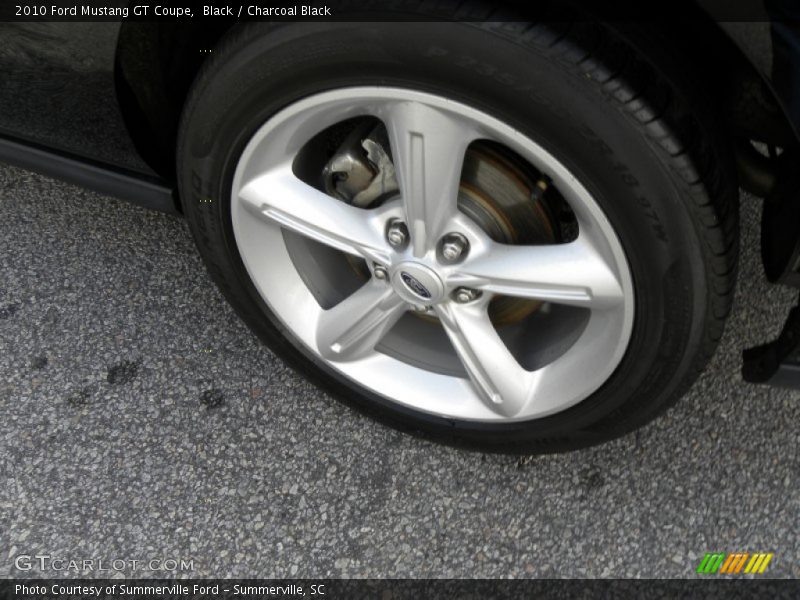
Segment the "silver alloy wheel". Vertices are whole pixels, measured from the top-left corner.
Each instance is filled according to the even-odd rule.
[[[607,218],[583,185],[564,166],[538,144],[486,113],[436,95],[398,88],[354,87],[316,94],[286,107],[257,130],[239,159],[232,186],[232,223],[238,249],[253,283],[269,308],[295,338],[328,366],[380,396],[426,413],[464,420],[502,422],[528,420],[560,412],[593,394],[611,375],[624,355],[631,333],[634,314],[633,284],[623,249]],[[469,144],[488,139],[512,150],[550,178],[577,217],[578,237],[568,243],[545,245],[511,245],[494,242],[480,226],[457,208],[462,165]],[[375,117],[386,126],[401,196],[374,208],[357,208],[316,189],[296,176],[292,166],[302,147],[317,134],[336,124],[361,115]],[[488,317],[488,306],[495,294],[583,308],[588,316],[577,338],[553,360],[532,370],[522,366]],[[286,238],[289,231],[365,261],[374,276],[334,306],[322,307],[298,268]],[[408,311],[417,309],[439,320],[463,366],[463,375],[433,368],[381,351],[381,341]],[[436,249],[443,235],[458,233],[469,243],[469,252],[455,264],[440,259]],[[387,225],[397,218],[407,223],[411,242],[403,248],[392,247],[386,239]],[[456,298],[461,289],[471,290],[474,299]]]

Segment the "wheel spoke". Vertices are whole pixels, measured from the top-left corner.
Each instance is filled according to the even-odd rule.
[[[327,359],[340,362],[353,361],[363,357],[370,353],[382,338],[405,312],[407,305],[385,283],[372,279],[357,291],[329,310],[323,311],[317,324],[317,345],[320,352]]]
[[[258,177],[247,183],[240,191],[239,197],[251,213],[268,222],[273,222],[302,235],[341,251],[383,264],[388,263],[388,249],[383,236],[384,220],[381,209],[367,210],[352,207],[319,191],[300,180],[292,173],[290,165],[286,165]]]
[[[518,246],[490,243],[488,249],[459,267],[459,271],[449,278],[449,284],[474,288],[497,294],[548,301],[556,303],[597,308],[613,307],[624,300],[622,288],[614,273],[603,258],[587,240],[579,238],[572,243],[538,246]]]
[[[501,339],[491,322],[486,311],[486,305],[461,306],[447,303],[436,306],[437,313],[453,345],[481,399],[492,411],[505,417],[512,417],[520,412],[529,401],[532,379],[532,374],[522,368]]]
[[[471,125],[443,111],[415,102],[400,102],[390,105],[382,115],[387,128],[400,191],[403,199],[414,255],[420,257],[435,244],[437,239],[443,232],[447,219],[457,211],[457,201],[464,155],[470,142],[477,138],[477,132]]]

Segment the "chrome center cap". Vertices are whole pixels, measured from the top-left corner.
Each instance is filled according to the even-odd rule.
[[[422,304],[426,305],[438,302],[444,297],[445,291],[444,284],[434,270],[420,263],[412,262],[406,262],[398,265],[393,269],[391,280],[394,289],[399,296],[408,302],[417,305]]]

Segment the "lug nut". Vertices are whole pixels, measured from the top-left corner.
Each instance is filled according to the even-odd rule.
[[[407,245],[409,236],[407,227],[405,223],[398,219],[391,220],[387,226],[386,235],[388,241],[391,246],[397,249],[402,249]]]
[[[466,303],[471,302],[479,297],[480,297],[481,293],[479,291],[468,288],[459,288],[454,291],[453,296],[456,302],[463,304]]]
[[[373,266],[373,273],[376,279],[381,280],[386,280],[388,277],[388,272],[384,267],[380,266]]]
[[[430,312],[431,308],[430,306],[422,305],[413,305],[414,312],[415,311],[421,313],[425,313]]]
[[[451,263],[456,261],[463,257],[469,250],[469,245],[467,239],[462,235],[458,233],[449,233],[442,238],[440,245],[440,250],[442,258],[447,262]]]

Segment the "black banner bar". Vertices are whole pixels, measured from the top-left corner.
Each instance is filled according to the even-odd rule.
[[[213,0],[198,4],[190,2],[154,2],[138,0],[3,0],[0,4],[0,21],[80,21],[205,22],[222,19],[238,21],[365,21],[369,20],[410,21],[448,20],[467,21],[521,21],[597,19],[619,21],[684,21],[710,18],[719,21],[760,21],[793,20],[796,11],[789,0],[650,0],[646,2],[630,0],[605,0],[601,2],[589,0],[291,0],[261,0],[224,2]]]
[[[637,599],[670,598],[737,599],[754,598],[787,599],[800,597],[800,585],[797,580],[733,579],[717,575],[694,580],[370,580],[344,580],[326,579],[270,580],[244,579],[200,580],[110,579],[8,580],[0,582],[0,597],[15,600],[53,599],[70,600],[95,598],[152,600],[169,599],[295,599],[306,598],[316,600],[363,599],[394,600],[483,599],[560,598],[575,600],[594,598]]]

